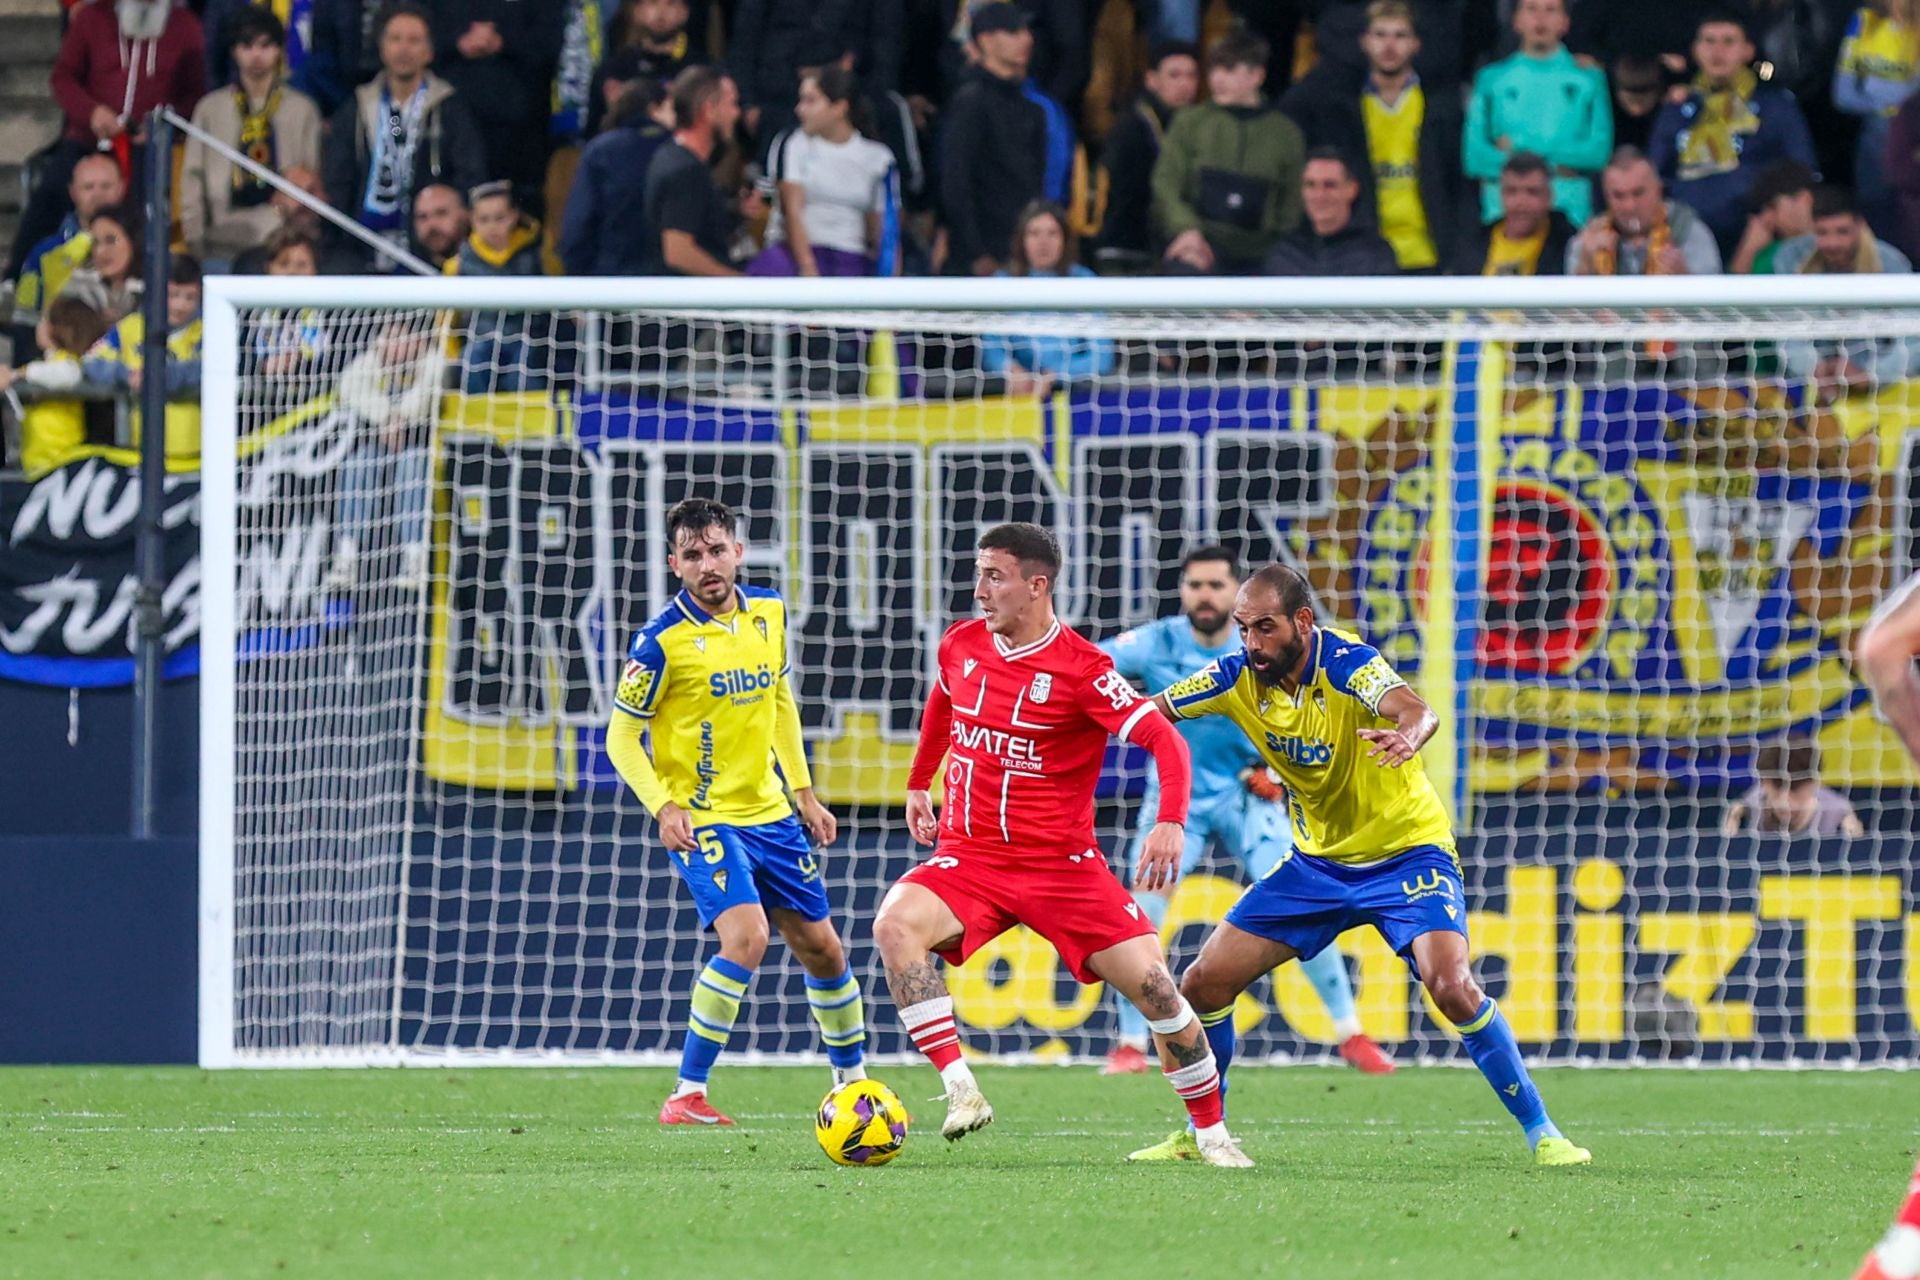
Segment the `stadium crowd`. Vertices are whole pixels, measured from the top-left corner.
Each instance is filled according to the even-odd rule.
[[[82,0],[72,8],[50,87],[66,118],[62,137],[33,163],[36,180],[7,269],[17,303],[16,362],[0,379],[53,389],[108,377],[135,384],[140,273],[139,132],[153,107],[170,107],[365,230],[354,238],[212,147],[187,143],[176,189],[178,358],[194,360],[199,272],[344,273],[403,269],[381,242],[453,275],[1073,275],[1667,274],[1908,271],[1920,234],[1920,7],[1911,0],[1754,0],[1735,8],[1704,0],[598,0],[203,0]],[[977,368],[1016,394],[1111,371],[1112,352],[1085,340],[984,342]],[[1905,353],[1814,348],[1782,353],[1782,367],[1844,389],[1907,373]],[[503,316],[473,344],[498,368],[541,337]],[[256,336],[273,368],[297,363],[309,337],[293,322]]]

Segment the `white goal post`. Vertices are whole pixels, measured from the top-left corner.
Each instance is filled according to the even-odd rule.
[[[1304,570],[1323,618],[1375,641],[1435,705],[1445,726],[1424,759],[1455,811],[1478,967],[1528,1051],[1547,1061],[1909,1065],[1920,1055],[1920,904],[1913,881],[1913,770],[1851,676],[1850,642],[1879,594],[1914,568],[1920,396],[1920,281],[1911,276],[1305,280],[736,280],[209,278],[205,306],[202,526],[200,1062],[211,1067],[672,1061],[705,939],[643,812],[607,766],[602,732],[628,636],[671,598],[659,517],[688,492],[719,494],[743,514],[748,577],[789,599],[795,676],[820,793],[844,818],[826,876],[882,1056],[910,1052],[884,999],[868,926],[883,887],[917,859],[897,813],[933,639],[965,611],[972,538],[1006,518],[1049,523],[1066,547],[1061,613],[1098,640],[1175,611],[1180,558],[1209,543]],[[1113,997],[1072,985],[1039,941],[1016,932],[950,976],[969,1048],[1011,1060],[1087,1059],[1110,1046]],[[1452,1059],[1456,1043],[1377,936],[1343,938],[1368,1031],[1405,1060]],[[1324,1061],[1331,1026],[1292,967],[1242,997],[1245,1060]],[[731,1050],[756,1061],[808,1061],[815,1042],[797,970],[776,947],[757,976]],[[1179,961],[1230,904],[1245,876],[1226,848],[1211,850],[1174,896],[1165,934]],[[1102,847],[1124,873],[1145,764],[1116,751],[1100,800]]]

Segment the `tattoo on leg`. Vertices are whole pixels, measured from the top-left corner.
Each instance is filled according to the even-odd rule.
[[[947,991],[940,973],[929,960],[924,958],[901,969],[888,968],[886,972],[890,991],[897,1007],[902,1009],[947,995]]]
[[[1211,1050],[1203,1032],[1195,1036],[1191,1043],[1184,1045],[1170,1038],[1166,1038],[1165,1047],[1177,1067],[1186,1067],[1205,1060]]]
[[[1178,998],[1173,987],[1171,977],[1164,968],[1157,968],[1148,972],[1141,985],[1137,1006],[1149,1018],[1161,1019],[1173,1016],[1179,1007]]]

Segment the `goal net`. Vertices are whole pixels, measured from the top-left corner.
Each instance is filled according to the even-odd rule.
[[[743,513],[747,581],[782,591],[792,616],[792,664],[818,790],[843,820],[824,872],[882,1056],[910,1052],[886,997],[869,926],[884,888],[919,859],[899,809],[936,637],[971,610],[972,545],[985,526],[1017,518],[1053,527],[1068,553],[1056,600],[1065,621],[1101,641],[1178,611],[1181,557],[1205,543],[1304,572],[1321,619],[1365,635],[1426,695],[1444,723],[1424,761],[1455,814],[1477,970],[1528,1051],[1548,1060],[1908,1063],[1916,1053],[1913,772],[1850,671],[1850,644],[1882,592],[1913,570],[1920,299],[1883,282],[1422,282],[520,282],[213,280],[205,362],[202,1060],[210,1065],[667,1060],[677,1049],[692,980],[711,947],[647,817],[607,761],[604,730],[629,636],[672,599],[662,515],[684,496],[714,495]],[[947,974],[970,1051],[1027,1060],[1092,1058],[1114,1042],[1114,996],[1074,984],[1043,942],[1016,930]],[[1363,928],[1341,939],[1366,1029],[1403,1060],[1457,1056],[1457,1041],[1380,938]],[[1242,1061],[1324,1061],[1333,1026],[1295,965],[1241,999]],[[730,1042],[736,1055],[803,1060],[817,1045],[796,963],[772,947]],[[1230,842],[1211,848],[1173,894],[1163,933],[1179,967],[1246,883]],[[1099,796],[1102,847],[1124,875],[1148,766],[1116,744]]]

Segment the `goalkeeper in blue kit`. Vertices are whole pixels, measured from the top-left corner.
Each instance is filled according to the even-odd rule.
[[[1264,762],[1239,729],[1220,718],[1181,722],[1193,764],[1192,802],[1179,874],[1190,874],[1213,841],[1255,881],[1267,875],[1293,849],[1282,788],[1273,783]],[[1124,676],[1153,693],[1215,660],[1240,651],[1230,615],[1240,583],[1237,556],[1218,545],[1196,549],[1183,560],[1179,587],[1181,612],[1127,632],[1101,644]],[[1331,1016],[1340,1057],[1368,1074],[1391,1074],[1394,1064],[1361,1029],[1344,957],[1331,945],[1302,959],[1300,965]],[[1146,1019],[1130,1002],[1116,996],[1119,1034],[1102,1072],[1108,1075],[1145,1073],[1158,1067],[1149,1060],[1150,1034]],[[1168,907],[1168,893],[1135,889],[1134,897],[1154,925],[1164,928]],[[1157,778],[1142,803],[1142,830],[1132,842],[1132,860],[1137,868],[1141,846],[1157,809]]]

